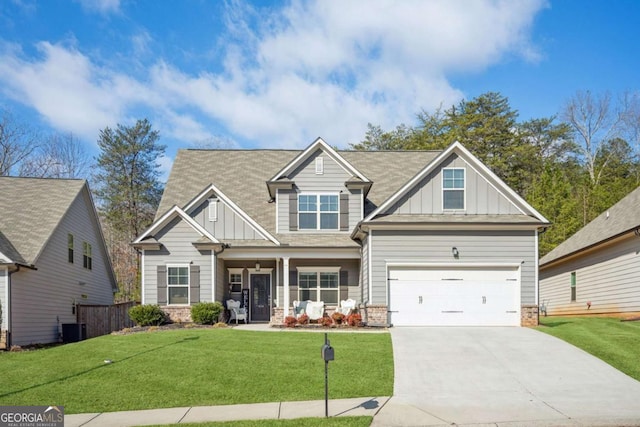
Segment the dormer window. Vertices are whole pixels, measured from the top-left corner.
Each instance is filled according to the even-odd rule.
[[[339,208],[339,198],[337,194],[300,194],[298,201],[299,230],[338,230]]]
[[[465,168],[444,168],[442,172],[443,210],[465,210]]]
[[[323,157],[317,157],[315,160],[315,171],[316,175],[322,175],[324,172],[324,166]]]

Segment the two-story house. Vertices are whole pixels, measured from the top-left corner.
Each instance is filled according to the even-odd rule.
[[[112,305],[117,285],[89,187],[85,180],[75,179],[53,179],[0,177],[0,282],[0,348],[21,345],[58,342],[62,339],[63,324],[77,322],[76,305],[81,304]]]
[[[336,151],[319,138],[304,150],[180,150],[175,160],[154,223],[132,243],[142,254],[142,303],[160,305],[175,319],[187,320],[191,303],[202,301],[246,300],[250,321],[279,323],[292,312],[293,300],[322,301],[329,310],[348,298],[355,299],[366,323],[384,325],[506,325],[537,324],[537,235],[549,222],[506,185],[458,142],[443,151]]]

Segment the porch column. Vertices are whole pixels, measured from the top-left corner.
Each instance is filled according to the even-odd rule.
[[[284,293],[283,298],[284,311],[283,314],[285,318],[289,315],[289,307],[290,303],[289,298],[290,293],[289,290],[289,257],[283,257],[283,289]]]
[[[275,286],[276,292],[276,300],[275,307],[279,307],[279,291],[280,275],[279,271],[280,271],[279,267],[280,259],[276,257],[276,282]]]

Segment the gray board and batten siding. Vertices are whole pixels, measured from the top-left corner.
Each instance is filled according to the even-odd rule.
[[[372,304],[388,304],[387,264],[395,262],[437,263],[450,264],[455,261],[462,265],[466,262],[493,264],[503,264],[508,263],[521,264],[521,304],[536,304],[536,285],[535,281],[536,255],[535,249],[536,231],[467,230],[463,231],[429,230],[373,230],[369,236],[369,243],[372,252],[371,267]],[[452,256],[452,246],[459,250],[459,259],[454,260]]]
[[[609,314],[632,312],[640,312],[640,243],[640,239],[631,232],[614,243],[603,246],[591,252],[540,270],[540,301],[546,306],[548,315]],[[576,300],[571,302],[571,275],[574,271],[576,276]],[[589,309],[587,302],[591,303]]]
[[[362,192],[358,190],[349,190],[344,184],[352,177],[345,169],[330,157],[323,154],[323,150],[318,150],[296,168],[288,177],[295,184],[295,188],[290,190],[277,189],[278,233],[288,233],[297,231],[297,205],[296,207],[298,193],[333,193],[340,194],[340,231],[350,232],[362,218]],[[316,174],[315,162],[320,155],[323,159],[323,174]]]
[[[463,159],[454,154],[437,168],[422,179],[419,183],[388,210],[387,214],[399,214],[403,215],[456,213],[466,215],[496,215],[523,214],[520,210]],[[465,209],[457,211],[443,211],[442,194],[442,168],[465,168]]]
[[[195,221],[219,240],[266,240],[256,230],[221,200],[214,201],[213,197],[206,200],[191,212],[187,212]],[[216,211],[215,220],[210,220],[210,210],[213,207]]]

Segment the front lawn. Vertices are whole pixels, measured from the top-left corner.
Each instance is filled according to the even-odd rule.
[[[36,351],[0,354],[2,385],[0,389],[0,405],[65,405],[65,413],[102,412],[155,408],[324,399],[324,363],[320,354],[325,335],[311,332],[258,332],[223,329],[192,329],[105,336],[77,343]],[[393,390],[393,361],[390,334],[328,333],[337,359],[329,364],[329,395],[330,399],[391,395]]]
[[[640,353],[640,321],[621,322],[618,318],[589,317],[540,317],[541,325],[537,329],[566,341],[580,348],[597,357],[619,370],[640,381],[640,365],[637,358]]]

